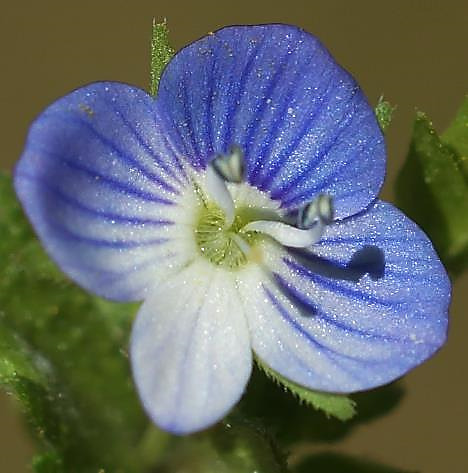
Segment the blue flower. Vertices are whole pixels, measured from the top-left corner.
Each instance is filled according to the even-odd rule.
[[[241,398],[252,369],[252,352],[279,374],[307,388],[340,393],[368,389],[394,380],[433,354],[445,341],[450,287],[447,275],[426,235],[396,208],[376,198],[385,173],[385,144],[374,114],[358,85],[336,62],[317,39],[296,27],[280,25],[226,27],[180,50],[164,71],[156,100],[138,88],[114,82],[95,83],[77,90],[53,103],[34,121],[15,175],[16,192],[48,253],[73,280],[93,293],[118,301],[144,300],[133,327],[130,351],[134,379],[143,404],[154,422],[173,433],[187,433],[202,429],[219,420]]]

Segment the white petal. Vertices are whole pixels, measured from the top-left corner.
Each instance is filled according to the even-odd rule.
[[[140,310],[134,325],[131,342],[131,361],[136,384],[146,410],[155,423],[162,428],[177,434],[190,433],[207,427],[221,419],[240,398],[250,375],[252,362],[248,329],[235,286],[233,274],[221,269],[202,259],[198,259],[179,273],[169,278],[155,289]]]

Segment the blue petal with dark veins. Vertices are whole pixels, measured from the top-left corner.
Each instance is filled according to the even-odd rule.
[[[313,389],[337,392],[349,392],[372,388],[394,380],[425,360],[441,347],[446,338],[450,285],[447,275],[428,238],[413,222],[388,203],[376,202],[366,212],[329,226],[322,240],[308,250],[288,250],[276,259],[270,259],[267,270],[245,278],[240,287],[249,321],[253,349],[261,359],[279,373],[295,382]]]
[[[373,111],[355,80],[337,64],[322,44],[313,36],[295,26],[273,25],[227,27],[196,41],[179,52],[168,65],[161,79],[157,101],[168,117],[168,121],[176,131],[184,153],[195,168],[203,168],[218,153],[227,153],[232,145],[238,145],[245,153],[248,181],[253,185],[268,192],[287,209],[295,209],[322,193],[330,194],[334,199],[336,218],[340,219],[362,210],[375,198],[381,186],[385,171],[385,144]]]
[[[181,156],[173,145],[153,99],[142,90],[119,83],[96,83],[77,90],[55,102],[36,119],[30,130],[24,152],[15,172],[15,184],[18,195],[30,219],[48,251],[66,273],[84,287],[106,297],[120,300],[141,299],[149,285],[153,283],[154,268],[168,257],[168,233],[174,224],[173,220],[177,197],[188,180]]]

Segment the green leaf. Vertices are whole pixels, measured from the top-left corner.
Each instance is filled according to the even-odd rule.
[[[335,417],[328,417],[321,411],[315,409],[304,403],[300,403],[288,390],[267,376],[259,367],[255,365],[245,394],[235,410],[239,415],[256,422],[268,429],[280,443],[283,448],[292,448],[299,443],[336,442],[352,432],[357,425],[366,423],[380,416],[387,414],[398,405],[405,393],[400,384],[394,383],[368,391],[353,394],[353,398],[359,407],[357,415],[345,423]]]
[[[454,273],[459,273],[468,262],[468,182],[467,178],[462,167],[463,155],[458,153],[457,149],[463,150],[468,128],[461,126],[464,119],[459,117],[449,129],[446,136],[447,144],[439,137],[425,114],[418,112],[416,118],[407,159],[397,179],[396,188],[397,204],[414,220],[419,224],[430,237],[446,266]]]
[[[50,261],[33,234],[17,202],[8,176],[0,175],[0,262],[0,381],[20,402],[44,453],[33,462],[37,472],[61,471],[61,466],[68,473],[96,471],[129,472],[142,472],[148,464],[155,460],[147,444],[149,424],[133,389],[126,350],[134,306],[127,304],[114,304],[88,294],[66,279]]]
[[[76,421],[76,417],[67,397],[57,386],[52,368],[45,359],[35,352],[16,334],[11,333],[3,323],[0,327],[0,385],[18,400],[27,418],[30,428],[41,441],[48,452],[44,457],[56,459],[54,468],[49,461],[49,468],[42,468],[39,463],[45,464],[45,462],[38,462],[38,468],[34,465],[36,471],[61,472],[61,456],[57,451],[64,451],[70,448],[70,428]],[[72,437],[77,438],[80,434],[76,432]]]
[[[466,179],[468,176],[468,95],[467,95],[457,113],[456,117],[447,130],[442,134],[441,138],[447,145],[451,146],[454,152],[460,168],[464,174]]]
[[[151,46],[150,80],[150,94],[154,96],[157,94],[160,77],[165,67],[174,54],[174,50],[171,46],[169,40],[169,29],[168,31],[166,20],[161,23],[156,23],[156,21],[153,17],[152,29]]]
[[[257,358],[256,360],[257,364],[264,373],[275,382],[298,398],[299,401],[320,410],[324,411],[327,416],[332,416],[344,421],[351,419],[356,413],[355,402],[347,396],[343,395],[321,392],[310,390],[291,381],[285,378],[262,362]]]
[[[219,423],[207,431],[178,440],[174,448],[169,451],[167,456],[158,469],[158,473],[241,473],[246,472],[269,473],[284,473],[288,472],[285,455],[280,452],[270,436],[262,429],[235,416],[230,416],[229,422]]]
[[[396,108],[397,107],[393,106],[381,96],[378,101],[378,103],[375,109],[375,113],[378,123],[384,133],[391,123],[393,114]]]

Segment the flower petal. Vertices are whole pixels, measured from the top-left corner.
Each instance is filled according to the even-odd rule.
[[[160,82],[158,102],[179,135],[185,154],[196,168],[202,168],[218,153],[227,153],[232,145],[238,145],[245,153],[248,182],[268,192],[286,208],[296,208],[321,193],[333,195],[337,219],[354,214],[367,206],[375,197],[383,182],[385,163],[384,141],[373,111],[354,79],[336,63],[321,43],[313,36],[294,26],[272,25],[227,27],[196,41],[178,53],[168,65]]]
[[[178,233],[178,224],[184,216],[178,203],[187,180],[179,155],[169,141],[153,100],[143,91],[120,83],[96,83],[77,90],[55,102],[38,117],[31,127],[24,151],[15,173],[15,187],[26,212],[48,252],[66,273],[87,289],[106,297],[121,300],[141,299],[148,285],[155,282],[155,267],[174,259],[180,248],[165,243]]]
[[[281,251],[277,249],[264,254],[273,255],[267,262],[268,271],[251,269],[244,279],[240,288],[249,320],[253,348],[260,358],[281,374],[300,384],[315,389],[336,392],[348,392],[367,389],[392,381],[431,356],[445,342],[450,291],[449,280],[429,240],[416,225],[390,204],[378,202],[367,212],[330,226],[322,241],[307,252],[300,250]]]
[[[134,325],[131,342],[131,358],[135,382],[147,412],[156,424],[172,433],[183,434],[202,429],[220,420],[241,396],[250,375],[252,361],[249,337],[245,317],[240,307],[232,273],[220,269],[203,259],[199,259],[178,274],[169,277],[152,292],[141,308]]]

